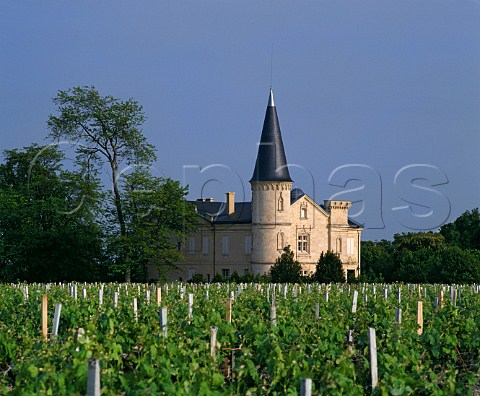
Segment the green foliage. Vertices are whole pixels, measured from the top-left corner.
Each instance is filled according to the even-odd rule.
[[[480,251],[471,247],[476,245],[477,225],[480,224],[478,209],[466,212],[452,223],[442,226],[440,233],[427,232],[400,234],[395,234],[393,242],[383,240],[379,242],[363,241],[361,251],[362,274],[367,280],[374,281],[425,283],[431,282],[452,283],[471,283],[480,282]]]
[[[90,173],[102,169],[105,164],[110,175],[112,183],[113,204],[115,216],[116,231],[120,240],[127,237],[126,215],[119,184],[120,175],[125,170],[121,167],[141,167],[148,168],[155,159],[154,147],[148,143],[140,128],[145,119],[142,107],[132,99],[123,101],[110,96],[101,96],[95,87],[84,86],[58,92],[53,101],[57,106],[58,115],[49,115],[48,124],[51,130],[50,137],[57,141],[67,140],[76,144],[76,162]],[[128,256],[128,252],[122,251],[116,259],[119,266],[124,268],[126,281],[130,281],[132,268],[136,264],[131,262]],[[119,246],[125,245],[120,241]]]
[[[100,195],[97,180],[78,172],[62,170],[61,162],[63,155],[56,146],[41,147],[33,145],[20,150],[5,150],[4,161],[0,166],[0,279],[7,281],[21,280],[32,281],[46,281],[79,280],[90,281],[98,279],[100,266],[104,261],[102,231],[94,220],[99,211],[98,202]]]
[[[127,233],[123,236],[117,237],[115,232],[112,236],[113,246],[119,252],[114,256],[123,258],[119,265],[125,264],[130,269],[133,280],[143,281],[147,279],[147,266],[154,266],[158,271],[160,279],[164,279],[167,272],[175,267],[175,262],[183,258],[177,249],[178,241],[184,239],[187,234],[195,231],[196,217],[194,206],[186,201],[187,189],[180,186],[180,182],[167,178],[161,178],[153,176],[141,168],[137,168],[133,173],[122,175],[122,200]]]
[[[462,249],[473,249],[480,250],[480,214],[478,208],[465,212],[452,223],[445,224],[440,229],[440,234],[444,237],[446,242],[451,245],[460,247]]]
[[[384,240],[380,242],[366,241],[361,241],[361,262],[362,266],[361,271],[362,276],[371,281],[392,281],[393,268],[394,264],[388,248],[392,243]]]
[[[344,284],[321,285],[315,282],[308,287],[296,285],[276,285],[275,302],[277,318],[275,327],[269,321],[272,285],[243,284],[233,303],[231,324],[225,320],[225,300],[235,284],[208,284],[167,284],[162,291],[162,306],[168,308],[168,338],[162,337],[158,319],[158,308],[154,299],[147,301],[145,291],[154,292],[152,285],[98,284],[78,284],[79,290],[85,286],[87,297],[75,299],[68,292],[68,285],[29,285],[29,297],[25,298],[23,285],[0,284],[0,294],[3,302],[0,315],[0,394],[32,394],[72,395],[86,393],[88,359],[93,357],[100,360],[102,394],[213,395],[293,395],[298,394],[301,378],[312,378],[312,395],[362,395],[371,393],[367,328],[376,328],[377,355],[379,384],[374,393],[389,395],[434,395],[475,394],[478,383],[480,340],[480,321],[477,308],[480,302],[477,286],[456,286],[457,298],[454,302],[449,299],[449,288],[441,285],[424,285],[420,291],[424,304],[423,334],[417,334],[416,306],[418,298],[417,286],[377,284],[348,285]],[[49,310],[48,324],[52,323],[54,303],[63,303],[58,337],[43,339],[40,329],[41,296],[48,292]],[[210,326],[217,326],[217,359],[210,357]],[[395,306],[403,309],[401,326],[394,325]],[[352,293],[355,289],[358,293],[357,313],[351,313]],[[443,306],[435,308],[432,303],[442,289],[444,293]],[[194,295],[192,316],[188,316],[188,299],[184,297],[190,293]],[[78,326],[84,328],[84,336],[75,340],[74,333]],[[104,292],[103,305],[99,304],[97,296],[100,286]],[[137,298],[138,311],[137,318],[133,315],[133,298]],[[119,292],[118,307],[113,309],[113,294]],[[350,329],[354,341],[347,342],[346,335]],[[383,298],[382,288],[388,289],[388,296]],[[328,286],[329,301],[323,297]],[[231,375],[227,375],[226,367],[231,368]],[[314,317],[317,306],[319,318]],[[232,354],[236,362],[232,368]],[[398,301],[398,290],[403,298]]]
[[[301,272],[302,268],[300,263],[294,258],[294,252],[290,250],[290,245],[283,248],[283,252],[280,257],[276,259],[275,264],[271,267],[270,272],[270,278],[272,282],[277,283],[284,283],[288,282],[295,283],[299,282],[301,279]]]
[[[327,250],[327,252],[322,252],[316,266],[316,271],[314,276],[315,281],[323,283],[340,282],[344,282],[346,281],[342,263],[338,255],[333,252],[334,251]]]
[[[156,158],[154,147],[148,143],[141,130],[145,117],[142,106],[132,99],[123,101],[110,96],[101,96],[95,87],[83,86],[59,92],[53,101],[57,106],[58,115],[50,115],[48,123],[51,130],[50,137],[57,141],[67,140],[76,144],[76,163],[88,173],[94,173],[106,169],[110,176],[112,185],[108,201],[104,202],[106,218],[103,226],[108,237],[108,252],[114,273],[123,272],[126,281],[146,279],[146,267],[151,264],[157,268],[161,278],[181,257],[176,249],[177,240],[183,239],[187,233],[193,231],[196,220],[193,208],[185,202],[187,190],[171,179],[155,177],[148,171]],[[130,175],[125,171],[133,169]]]

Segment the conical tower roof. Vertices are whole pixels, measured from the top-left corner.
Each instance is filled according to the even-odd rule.
[[[285,153],[276,109],[274,102],[272,89],[270,89],[269,101],[266,111],[257,158],[253,175],[250,182],[261,181],[276,181],[293,182],[290,177]]]

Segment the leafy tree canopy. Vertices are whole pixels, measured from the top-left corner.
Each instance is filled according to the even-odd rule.
[[[301,272],[302,268],[300,263],[294,258],[294,252],[290,250],[290,245],[283,248],[283,252],[280,257],[276,259],[275,264],[271,267],[270,272],[270,278],[272,282],[279,283],[296,283],[300,281],[301,277]]]
[[[479,209],[477,208],[465,212],[457,218],[454,222],[443,225],[440,229],[440,233],[448,244],[459,247],[463,249],[480,249],[480,216]]]
[[[56,146],[41,147],[36,144],[20,150],[5,150],[4,161],[0,166],[0,277],[5,281],[23,280],[28,281],[60,281],[79,280],[90,281],[98,279],[100,266],[103,262],[102,232],[94,220],[98,209],[97,202],[99,195],[97,180],[86,177],[81,173],[63,170],[61,163],[63,155]]]
[[[185,201],[187,190],[172,180],[154,177],[149,171],[151,165],[156,158],[154,146],[148,143],[141,129],[145,117],[142,106],[132,99],[124,101],[110,96],[103,96],[92,86],[82,86],[59,92],[53,101],[57,106],[57,115],[50,115],[48,123],[51,130],[50,136],[56,141],[67,141],[75,143],[76,160],[83,170],[94,173],[104,169],[109,172],[112,184],[106,211],[108,219],[105,228],[109,237],[108,243],[110,260],[115,263],[114,269],[123,271],[126,281],[146,275],[147,265],[155,265],[162,275],[181,257],[176,250],[177,239],[183,239],[187,233],[192,231],[196,222],[193,210]]]
[[[322,252],[320,257],[317,263],[316,270],[314,277],[317,282],[327,283],[336,282],[344,282],[346,281],[342,263],[338,255],[332,251],[328,250],[327,252]]]

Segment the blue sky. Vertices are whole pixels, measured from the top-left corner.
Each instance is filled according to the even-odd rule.
[[[142,104],[148,118],[143,132],[157,148],[156,172],[190,185],[190,199],[202,196],[223,200],[225,191],[235,191],[238,200],[250,200],[249,180],[252,174],[270,86],[272,82],[287,158],[296,187],[300,187],[318,202],[333,197],[355,201],[351,211],[355,220],[366,225],[365,239],[391,238],[394,233],[435,228],[480,204],[480,2],[471,0],[359,1],[267,1],[263,2],[199,1],[3,1],[0,5],[0,90],[1,150],[22,147],[35,142],[48,144],[46,120],[56,109],[51,100],[58,91],[81,85],[95,85],[102,94],[125,99],[132,97]]]

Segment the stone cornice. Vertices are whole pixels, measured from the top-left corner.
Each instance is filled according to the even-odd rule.
[[[352,206],[352,202],[350,201],[345,201],[329,200],[325,200],[324,203],[325,208],[330,209],[348,209]]]
[[[251,188],[253,192],[253,190],[262,191],[268,191],[272,190],[283,191],[290,191],[292,187],[293,183],[291,182],[285,182],[259,181],[253,181],[255,182],[251,182]]]

